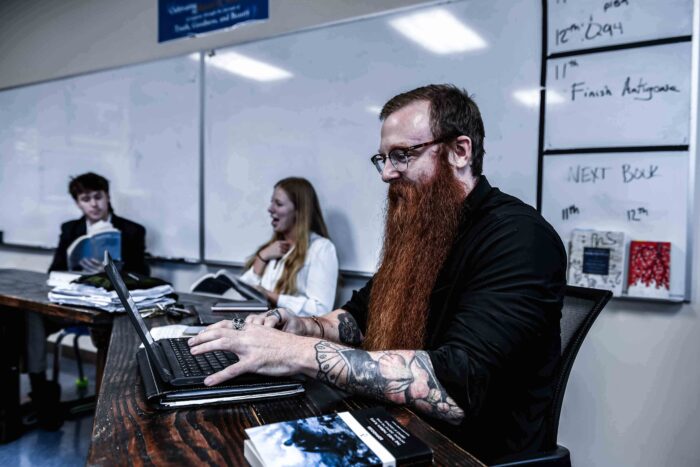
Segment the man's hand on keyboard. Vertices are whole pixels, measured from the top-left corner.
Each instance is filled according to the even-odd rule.
[[[275,376],[283,376],[301,373],[303,369],[295,362],[299,361],[314,360],[314,344],[318,339],[297,336],[265,325],[248,322],[239,322],[235,329],[232,320],[225,320],[210,326],[188,341],[191,353],[195,355],[216,350],[221,350],[235,353],[239,358],[238,362],[206,378],[204,382],[207,385],[214,385],[233,378],[245,373],[254,373]],[[293,356],[302,358],[289,358]]]

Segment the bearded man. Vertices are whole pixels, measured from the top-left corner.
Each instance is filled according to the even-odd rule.
[[[307,374],[349,392],[411,407],[482,460],[490,462],[507,455],[553,448],[543,445],[545,413],[553,397],[553,377],[560,353],[560,320],[565,282],[566,254],[560,239],[551,226],[531,207],[491,186],[482,173],[484,130],[479,109],[466,92],[450,85],[429,85],[398,95],[387,102],[380,115],[382,122],[380,152],[371,158],[389,188],[384,241],[380,266],[374,277],[341,308],[321,317],[300,318],[281,309],[248,318],[243,326],[226,321],[214,325],[190,340],[192,354],[215,350],[228,350],[237,353],[241,361],[206,379],[205,384],[215,384],[248,372],[270,375]]]

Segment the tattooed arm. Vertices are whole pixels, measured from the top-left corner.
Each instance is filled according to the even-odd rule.
[[[425,414],[455,424],[460,423],[465,413],[448,394],[437,378],[428,354],[424,351],[391,351],[369,352],[353,348],[362,344],[363,336],[353,316],[342,308],[316,319],[295,317],[284,310],[274,310],[255,320],[256,324],[262,324],[307,337],[317,337],[323,339],[315,342],[315,365],[305,365],[305,373],[347,391],[402,405],[408,405]]]
[[[437,378],[427,352],[419,350],[366,351],[342,345],[331,341],[293,332],[284,332],[270,324],[280,319],[274,311],[258,316],[263,322],[246,321],[245,326],[234,328],[231,320],[224,320],[209,327],[188,341],[194,355],[214,350],[224,350],[236,353],[240,357],[238,362],[207,378],[205,384],[214,385],[246,373],[255,373],[276,376],[284,376],[302,373],[334,385],[346,391],[375,398],[384,401],[409,406],[424,414],[455,424],[460,423],[464,417],[464,412],[449,395]],[[361,334],[350,314],[339,309],[333,320],[328,320],[333,327],[324,322],[324,332],[340,340],[354,342],[361,340]],[[310,322],[320,335],[320,329],[313,320],[303,318],[302,323]]]
[[[342,389],[352,393],[369,396],[377,399],[402,405],[407,405],[426,415],[454,424],[459,424],[464,417],[464,412],[448,394],[437,378],[428,354],[424,351],[397,350],[369,352],[346,347],[331,342],[320,340],[315,346],[318,379],[333,384]]]
[[[263,314],[251,314],[246,320],[247,322],[277,328],[290,333],[308,337],[316,337],[355,347],[360,345],[363,340],[363,335],[357,323],[351,314],[341,308],[320,317],[310,318],[301,318],[283,308],[278,308]]]
[[[360,345],[364,338],[355,319],[351,314],[344,310],[340,309],[321,318],[324,331],[327,331],[324,337],[329,340],[355,347]]]

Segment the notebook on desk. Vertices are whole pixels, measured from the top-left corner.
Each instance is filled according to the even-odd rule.
[[[166,407],[180,407],[211,402],[226,402],[286,396],[303,392],[303,386],[299,381],[250,375],[237,378],[228,384],[209,387],[203,385],[204,378],[238,361],[238,357],[234,353],[221,351],[209,352],[195,356],[190,353],[186,338],[175,338],[154,340],[147,327],[109,254],[105,252],[105,270],[137,333],[144,346],[137,354],[141,376],[145,386],[147,398],[153,402]]]

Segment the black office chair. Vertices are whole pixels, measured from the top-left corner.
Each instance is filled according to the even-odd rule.
[[[510,456],[499,461],[494,467],[533,467],[537,466],[548,467],[571,467],[570,455],[567,448],[557,444],[558,427],[562,404],[567,382],[576,356],[582,343],[593,323],[603,308],[613,295],[610,291],[572,286],[567,286],[566,289],[560,324],[561,328],[561,361],[556,373],[556,384],[552,403],[545,421],[546,426],[545,445],[551,446],[551,450],[519,456]]]

